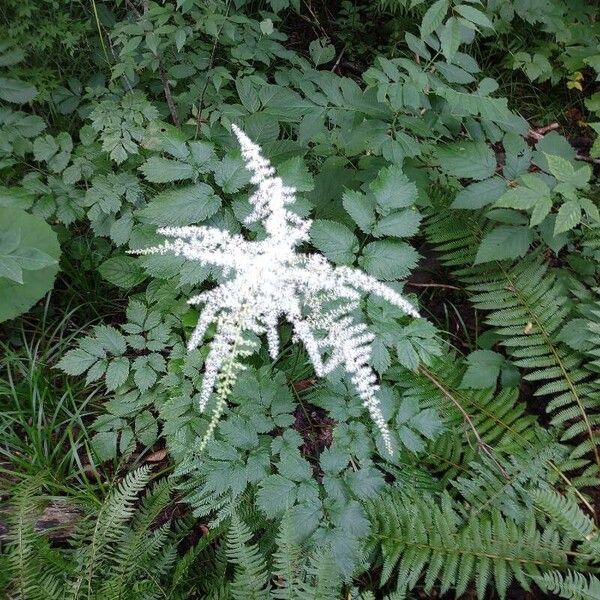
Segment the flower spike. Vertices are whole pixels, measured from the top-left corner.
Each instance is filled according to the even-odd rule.
[[[212,265],[223,269],[225,282],[190,299],[190,304],[204,304],[197,325],[187,345],[190,351],[200,345],[209,326],[216,321],[217,327],[205,365],[205,371],[200,398],[200,410],[205,409],[224,364],[232,359],[240,330],[266,336],[270,355],[274,360],[279,352],[278,323],[283,318],[292,324],[296,340],[303,342],[318,377],[324,376],[340,365],[346,370],[358,394],[380,432],[387,449],[392,454],[390,434],[377,397],[377,378],[370,364],[373,336],[355,316],[363,294],[375,294],[415,318],[419,317],[417,310],[396,291],[360,270],[344,266],[336,267],[319,254],[298,252],[298,245],[309,241],[310,220],[302,218],[289,208],[295,203],[295,189],[284,184],[269,161],[262,156],[261,150],[237,125],[231,125],[247,168],[252,174],[251,183],[257,187],[249,199],[252,209],[245,223],[262,222],[267,236],[257,242],[216,228],[203,226],[169,227],[159,229],[160,233],[171,239],[158,246],[139,251],[140,254],[172,253],[203,265]]]

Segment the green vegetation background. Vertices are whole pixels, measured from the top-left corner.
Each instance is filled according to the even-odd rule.
[[[599,476],[600,444],[600,223],[597,174],[600,160],[600,31],[598,2],[582,0],[165,0],[3,0],[0,11],[0,401],[0,596],[12,599],[280,598],[325,600],[456,596],[486,598],[600,598]],[[311,245],[337,264],[355,265],[411,295],[426,318],[416,322],[370,298],[363,305],[364,318],[375,335],[373,361],[397,452],[388,458],[366,413],[340,373],[318,382],[306,356],[283,325],[281,355],[272,362],[263,345],[238,381],[214,439],[201,454],[196,450],[211,417],[198,413],[197,398],[207,346],[187,354],[185,343],[198,317],[185,300],[220,276],[171,256],[134,257],[125,251],[157,244],[156,226],[206,223],[255,237],[261,231],[241,226],[248,209],[249,178],[229,129],[234,122],[262,147],[284,181],[299,190],[298,210],[314,219]]]

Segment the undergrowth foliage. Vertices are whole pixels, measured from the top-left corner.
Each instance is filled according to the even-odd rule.
[[[446,594],[504,598],[515,589],[570,598],[598,598],[599,544],[597,490],[600,466],[600,298],[598,294],[600,243],[597,173],[600,92],[593,92],[600,68],[598,23],[587,1],[544,0],[542,9],[526,1],[387,0],[374,3],[220,0],[14,3],[0,8],[0,210],[44,227],[61,243],[61,270],[49,299],[6,330],[7,368],[0,371],[0,477],[0,588],[12,598],[376,599]],[[0,223],[0,279],[0,314],[14,316],[35,302],[54,280],[58,250],[34,246],[40,240]],[[61,538],[39,530],[58,497],[75,511],[77,520]],[[18,279],[48,279],[29,297]],[[29,15],[38,9],[47,17],[35,38]],[[539,114],[547,96],[569,109]]]

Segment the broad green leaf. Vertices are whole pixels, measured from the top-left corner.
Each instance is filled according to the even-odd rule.
[[[477,210],[497,200],[506,189],[507,185],[505,180],[500,177],[493,177],[482,181],[472,183],[461,190],[457,195],[451,206],[453,209],[468,209]]]
[[[412,418],[411,422],[411,426],[423,436],[429,439],[434,439],[443,428],[443,424],[436,410],[432,408],[429,408],[421,411]]]
[[[17,250],[21,243],[21,231],[18,229],[8,229],[0,232],[0,255],[8,255],[12,253]]]
[[[149,365],[145,357],[138,357],[134,362],[133,366],[134,372],[134,381],[136,385],[141,392],[147,391],[157,381],[157,374]]]
[[[492,261],[517,258],[525,255],[533,239],[533,235],[532,231],[529,227],[519,226],[502,225],[485,234],[476,254],[475,264],[479,264]]]
[[[98,357],[91,354],[81,348],[77,348],[67,352],[60,360],[57,365],[58,368],[70,375],[76,376],[82,374],[90,368],[94,363],[98,361]]]
[[[277,468],[281,475],[292,481],[298,482],[311,480],[312,476],[312,468],[306,459],[301,456],[298,450],[291,451],[284,451],[280,453],[280,461]]]
[[[421,38],[425,39],[441,25],[447,13],[449,4],[447,0],[437,0],[427,10],[422,20],[420,28]]]
[[[523,136],[514,132],[509,132],[504,135],[502,142],[505,153],[505,160],[503,168],[504,177],[509,180],[513,180],[517,179],[525,174],[526,175],[531,163],[532,155],[532,150]]]
[[[594,202],[589,199],[581,196],[578,200],[582,208],[586,214],[589,218],[595,221],[600,221],[600,213],[598,208]]]
[[[509,110],[508,103],[506,98],[492,98],[483,93],[480,88],[477,92],[464,92],[455,90],[449,87],[442,87],[435,90],[436,94],[443,97],[448,101],[452,113],[461,116],[466,114],[480,117],[484,121],[490,121],[498,124],[507,130],[523,134],[527,132],[528,128],[528,124],[525,120]]]
[[[513,208],[515,209],[526,210],[530,209],[545,198],[549,198],[549,188],[546,194],[542,194],[538,191],[525,186],[516,186],[518,187],[508,189],[494,204],[495,207]]]
[[[129,289],[134,287],[146,279],[145,273],[137,259],[131,256],[124,255],[120,255],[109,258],[99,266],[99,273],[105,280],[120,288]]]
[[[311,42],[309,46],[309,52],[312,60],[316,67],[317,66],[329,62],[335,57],[335,49],[333,45],[326,43],[325,40],[318,39]]]
[[[21,269],[29,271],[35,271],[57,264],[57,260],[48,254],[34,247],[25,247],[21,246],[21,247],[11,252],[10,255],[3,255],[0,251],[0,261],[6,258],[9,258],[18,264]]]
[[[476,180],[483,180],[489,178],[495,173],[496,167],[496,157],[492,148],[483,142],[467,141],[462,142],[457,142],[441,146],[437,150],[437,155],[441,169],[445,172],[458,178],[468,178]]]
[[[373,231],[373,235],[377,237],[389,236],[402,238],[414,236],[418,231],[421,220],[421,214],[413,208],[409,208],[400,211],[396,211],[379,219]]]
[[[10,102],[21,104],[31,101],[38,93],[36,88],[32,85],[22,81],[8,78],[0,77],[0,99]]]
[[[35,197],[33,193],[22,187],[6,187],[0,185],[0,207],[10,207],[24,209],[30,208]]]
[[[259,96],[261,100],[265,113],[278,118],[278,120],[286,122],[294,122],[299,121],[306,114],[315,111],[316,105],[309,100],[304,98],[297,92],[287,87],[275,85],[265,85],[259,89]]]
[[[417,398],[409,396],[401,401],[400,407],[396,416],[396,423],[399,425],[408,423],[413,417],[417,415],[420,410],[419,402]]]
[[[226,193],[234,193],[238,191],[250,181],[250,173],[245,167],[245,163],[241,157],[236,155],[228,154],[215,166],[214,176],[216,184]]]
[[[139,168],[148,181],[154,183],[165,183],[194,178],[195,172],[192,166],[184,162],[153,156],[146,161]]]
[[[219,430],[227,442],[236,448],[248,450],[259,446],[259,439],[256,431],[248,421],[235,414],[234,416],[222,422],[219,426]]]
[[[99,432],[94,435],[91,440],[91,447],[98,460],[102,462],[115,458],[117,454],[117,445],[118,431],[108,431],[106,432]]]
[[[442,52],[447,61],[451,62],[459,48],[462,40],[461,33],[461,24],[455,17],[451,17],[444,25],[440,34],[440,39]]]
[[[276,474],[269,476],[261,482],[256,497],[257,506],[270,518],[280,515],[287,509],[292,507],[296,499],[296,484],[281,475]]]
[[[538,200],[534,206],[531,215],[530,222],[530,226],[539,225],[546,217],[550,212],[552,208],[552,199],[548,196],[544,196]]]
[[[213,215],[219,209],[221,202],[209,185],[199,182],[200,183],[162,192],[156,196],[142,209],[138,213],[143,220],[147,223],[160,226],[176,226],[189,225],[201,222]]]
[[[505,361],[504,357],[500,354],[490,350],[476,350],[468,355],[467,360],[468,367],[462,379],[460,386],[462,388],[470,388],[479,389],[495,387],[502,367]]]
[[[156,442],[158,435],[158,428],[157,421],[149,411],[146,410],[136,416],[135,421],[135,430],[136,438],[143,444],[148,447],[149,447]]]
[[[580,223],[581,219],[581,206],[577,200],[570,200],[561,205],[556,218],[554,230],[554,235],[560,234],[570,230]]]
[[[415,183],[409,180],[399,167],[395,166],[382,168],[375,179],[369,185],[376,199],[379,212],[384,215],[389,214],[391,210],[411,206],[415,201],[418,194]]]
[[[354,261],[354,257],[359,248],[359,242],[355,235],[344,225],[338,222],[329,220],[315,220],[312,225],[310,232],[311,239],[315,247],[321,251],[328,259],[337,264],[349,264]]]
[[[200,173],[204,173],[208,172],[215,158],[214,145],[208,142],[196,141],[189,143],[190,156],[189,159],[192,164]]]
[[[549,171],[558,181],[578,189],[585,188],[588,184],[592,174],[592,171],[589,165],[584,165],[576,170],[571,162],[560,156],[546,154],[546,158]]]
[[[5,52],[4,49],[0,49],[0,67],[11,66],[20,62],[24,60],[25,56],[24,51],[20,48],[13,48]]]
[[[575,170],[571,162],[560,156],[545,153],[547,163],[549,172],[559,181],[564,182],[569,181],[574,174]]]
[[[23,276],[22,269],[18,262],[9,256],[2,256],[0,253],[0,278],[5,278],[11,281],[21,284],[23,283]]]
[[[101,347],[111,354],[118,355],[125,353],[126,349],[126,344],[124,336],[118,330],[111,326],[99,325],[94,328],[94,335]]]
[[[469,5],[463,4],[456,7],[455,6],[455,10],[463,17],[474,24],[483,27],[492,29],[494,28],[492,23],[486,15],[479,10]]]
[[[370,233],[375,221],[375,200],[359,191],[353,190],[346,190],[343,195],[342,200],[344,208],[349,215],[350,215],[361,231],[365,233]]]
[[[419,256],[415,249],[407,243],[383,240],[385,241],[375,241],[366,245],[358,262],[363,269],[368,273],[379,279],[386,280],[395,280],[405,278],[418,262]]]
[[[35,139],[33,146],[33,151],[35,160],[40,162],[43,161],[47,161],[59,151],[59,146],[52,135],[45,135]]]
[[[403,425],[398,428],[398,435],[403,445],[409,450],[416,453],[422,452],[425,448],[425,445],[420,436],[407,426]]]
[[[178,52],[182,49],[185,43],[186,39],[186,33],[184,29],[183,28],[179,28],[175,33],[175,39],[176,47]]]
[[[285,184],[294,188],[299,192],[308,192],[314,190],[314,180],[304,160],[300,157],[296,156],[282,163],[277,166],[277,172]]]
[[[58,262],[60,251],[57,235],[44,220],[21,209],[10,207],[0,207],[0,244],[4,249],[0,251],[0,322],[13,318],[26,311],[46,293],[52,288],[58,269]]]
[[[410,32],[405,32],[405,40],[409,48],[412,52],[426,60],[430,60],[431,55],[425,43]]]
[[[105,376],[106,387],[108,391],[113,391],[123,384],[127,380],[129,373],[129,360],[125,357],[121,356],[111,360],[107,369]]]
[[[182,130],[168,123],[159,121],[155,121],[148,124],[142,142],[142,146],[147,149],[155,151],[163,151],[175,158],[182,160],[186,160],[189,153],[188,148],[185,142],[185,136]],[[93,130],[85,136],[91,138],[91,140],[86,140],[89,144],[94,138]],[[81,130],[83,132],[85,128]]]
[[[260,109],[260,100],[258,94],[250,77],[243,77],[245,78],[238,77],[235,82],[237,93],[243,105],[250,113],[254,113]]]
[[[552,131],[544,136],[536,145],[536,150],[533,157],[533,163],[545,172],[549,172],[548,162],[546,156],[551,155],[559,156],[567,160],[574,160],[576,153],[574,149],[564,136],[555,131]]]

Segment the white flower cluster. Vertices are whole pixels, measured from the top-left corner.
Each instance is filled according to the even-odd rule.
[[[200,344],[210,324],[217,321],[217,328],[206,362],[199,409],[204,410],[214,388],[220,369],[235,350],[236,330],[249,330],[259,335],[266,334],[270,354],[275,360],[279,351],[278,322],[282,316],[293,325],[295,338],[304,344],[318,376],[324,376],[340,365],[348,372],[359,395],[381,433],[387,448],[391,452],[390,435],[376,395],[378,388],[375,374],[370,366],[372,336],[363,323],[356,321],[354,314],[363,293],[374,293],[414,317],[419,316],[414,307],[395,291],[359,270],[347,267],[335,267],[319,254],[298,253],[297,246],[308,241],[311,221],[300,217],[287,208],[295,201],[295,190],[284,185],[260,150],[239,128],[233,125],[247,169],[253,174],[251,182],[258,187],[249,200],[253,208],[245,223],[262,222],[266,231],[264,239],[252,241],[213,227],[171,227],[159,229],[159,233],[175,239],[155,247],[142,250],[140,254],[173,253],[204,265],[214,265],[222,268],[225,282],[190,299],[188,303],[205,305],[189,342],[189,350],[194,349]]]

